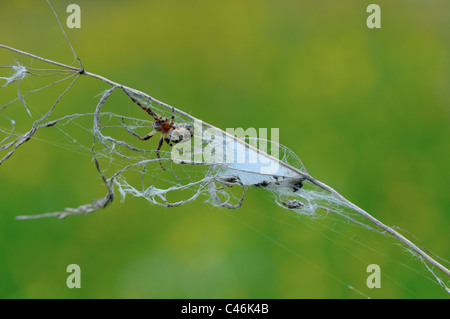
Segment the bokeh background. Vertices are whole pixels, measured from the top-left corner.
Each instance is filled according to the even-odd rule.
[[[450,258],[449,236],[450,216],[449,175],[450,145],[450,42],[449,1],[426,2],[413,0],[375,1],[381,8],[382,29],[367,29],[366,22],[368,1],[170,1],[77,1],[81,8],[81,29],[65,29],[86,69],[147,93],[218,127],[280,127],[280,141],[299,155],[310,174],[329,185],[385,223],[401,227],[409,237],[443,258]],[[232,211],[212,207],[201,199],[178,208],[167,209],[150,205],[142,199],[128,198],[94,214],[58,220],[15,221],[18,214],[51,212],[87,203],[106,194],[89,153],[55,147],[61,133],[55,128],[40,132],[0,167],[0,298],[365,298],[445,298],[449,297],[419,260],[393,242],[352,228],[357,240],[348,237],[346,224],[298,216],[276,206],[270,193],[250,188],[242,208]],[[1,1],[0,6],[0,43],[65,63],[76,64],[46,1]],[[82,78],[59,106],[58,113],[92,112],[105,85],[93,79]],[[66,288],[66,266],[73,263],[81,265],[81,289]],[[375,263],[381,266],[382,284],[380,289],[366,288],[367,265]],[[15,104],[4,115],[14,118],[22,132],[31,121],[21,105]],[[32,106],[44,112],[57,96],[50,90],[32,99]],[[31,59],[0,51],[0,65],[9,65],[16,60],[30,66]],[[52,1],[64,26],[67,5],[74,1]],[[15,87],[0,92],[1,105],[16,93]]]

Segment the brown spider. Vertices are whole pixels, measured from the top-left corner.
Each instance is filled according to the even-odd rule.
[[[174,113],[174,109],[172,106],[172,115],[170,120],[165,117],[162,117],[155,113],[148,107],[142,105],[125,90],[124,91],[131,99],[135,103],[142,109],[154,118],[153,127],[153,131],[143,137],[139,135],[126,126],[122,117],[122,123],[128,132],[141,140],[147,140],[154,136],[157,132],[161,132],[161,137],[158,144],[157,151],[156,149],[157,158],[160,159],[160,155],[159,152],[161,148],[164,141],[170,146],[173,147],[173,143],[179,143],[183,141],[189,140],[193,135],[194,130],[192,125],[188,123],[178,123],[174,122],[175,117]],[[164,168],[159,160],[160,165],[163,170]]]

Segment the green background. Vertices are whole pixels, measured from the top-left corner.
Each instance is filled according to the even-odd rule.
[[[220,128],[280,127],[280,141],[299,155],[310,174],[329,185],[388,225],[396,225],[418,238],[414,240],[445,259],[450,257],[449,235],[450,217],[449,175],[450,101],[450,42],[449,1],[377,1],[381,8],[381,30],[366,27],[368,1],[198,1],[77,1],[81,8],[81,29],[65,29],[86,70],[143,91]],[[352,228],[359,241],[348,240],[346,224],[295,215],[277,206],[269,192],[249,188],[243,207],[237,210],[216,209],[201,199],[178,208],[157,208],[138,198],[117,199],[108,209],[86,216],[16,222],[16,214],[50,212],[78,206],[106,194],[89,153],[61,149],[43,141],[57,141],[59,131],[54,128],[39,132],[0,167],[0,298],[365,298],[449,298],[420,261],[392,242]],[[77,65],[45,1],[2,1],[0,5],[0,42],[60,62]],[[63,99],[57,113],[92,112],[105,85],[93,79],[81,78],[68,96]],[[18,131],[24,132],[31,119],[17,102],[4,113],[18,122]],[[66,288],[66,267],[73,262],[81,267],[81,289]],[[366,288],[367,265],[376,263],[381,266],[381,289]],[[38,94],[31,104],[43,113],[58,95]],[[28,65],[31,59],[0,51],[0,65],[9,65],[16,60]],[[64,26],[68,1],[53,1]],[[15,87],[0,90],[1,105],[16,94]]]

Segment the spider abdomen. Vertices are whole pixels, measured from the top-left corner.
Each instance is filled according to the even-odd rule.
[[[188,123],[174,123],[172,127],[169,131],[167,137],[174,143],[180,143],[180,142],[188,140],[193,136],[194,130],[192,125]]]

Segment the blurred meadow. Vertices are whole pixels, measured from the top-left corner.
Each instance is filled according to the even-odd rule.
[[[81,1],[81,29],[66,28],[66,7],[74,1],[51,1],[85,69],[146,93],[220,128],[280,128],[280,142],[298,154],[308,172],[389,226],[399,226],[405,235],[444,259],[450,259],[450,169],[450,42],[449,1],[441,0],[430,2],[416,0],[376,1],[381,7],[381,30],[366,27],[368,1],[206,1]],[[41,130],[0,167],[0,298],[449,298],[419,260],[390,240],[344,223],[298,215],[276,206],[270,193],[262,189],[247,189],[244,205],[238,210],[218,209],[205,202],[205,197],[175,209],[149,205],[144,199],[128,197],[121,203],[119,193],[111,206],[87,216],[72,216],[65,219],[15,220],[16,215],[50,212],[78,206],[105,195],[106,190],[99,177],[89,151],[63,145],[64,131],[54,127]],[[77,65],[47,2],[26,0],[0,2],[0,43],[63,63]],[[62,100],[55,112],[59,115],[94,111],[101,92],[109,87],[97,80],[82,76]],[[28,130],[32,121],[22,105],[16,102],[0,114],[0,126],[6,128],[5,116],[15,119],[19,133]],[[44,113],[64,89],[66,83],[37,93],[29,105]],[[0,65],[20,63],[38,67],[44,65],[0,48]],[[81,289],[68,289],[66,283],[68,264],[81,266]],[[381,288],[368,289],[366,282],[368,264],[381,266]],[[0,89],[0,106],[18,95],[15,85]],[[69,133],[81,143],[91,144],[92,135]],[[33,89],[35,84],[24,81],[23,88]],[[357,239],[349,238],[348,227]],[[1,68],[2,77],[10,72]]]

